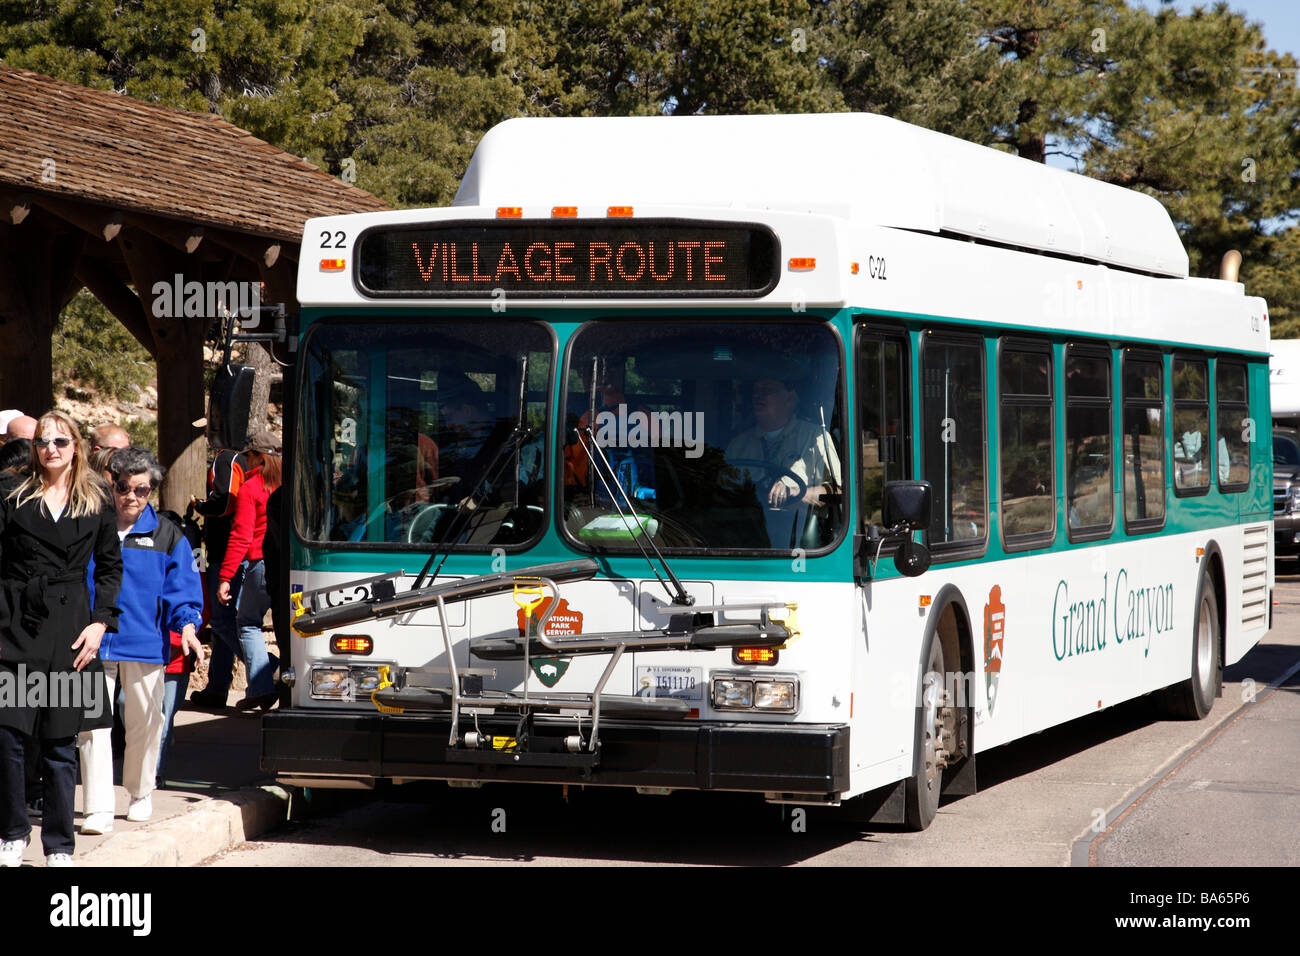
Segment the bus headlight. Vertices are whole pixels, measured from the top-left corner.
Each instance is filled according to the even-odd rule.
[[[715,672],[710,674],[710,699],[714,708],[720,710],[743,710],[793,714],[799,710],[799,677],[793,674],[757,675],[732,672]]]
[[[711,696],[714,707],[720,709],[748,709],[753,706],[753,681],[733,678],[716,678],[712,681]]]
[[[1300,484],[1290,486],[1288,494],[1286,511],[1289,513],[1300,511]]]
[[[332,662],[327,662],[312,666],[308,674],[311,699],[347,701],[367,700],[380,684],[379,670],[381,665],[392,666],[391,662],[376,662],[363,665]]]
[[[345,667],[317,667],[312,669],[310,684],[312,697],[322,699],[344,699],[350,697],[352,687],[349,668]]]
[[[797,707],[797,683],[793,680],[761,680],[754,683],[754,709],[786,712],[794,712]]]

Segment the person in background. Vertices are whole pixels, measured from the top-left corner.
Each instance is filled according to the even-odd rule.
[[[282,518],[282,484],[270,493],[267,502],[267,528],[263,545],[263,551],[266,570],[266,585],[271,604],[272,623],[280,660],[286,668],[291,660],[290,603],[288,581],[283,571],[284,540]],[[290,702],[290,691],[286,685],[280,684],[279,695],[281,706],[288,706]]]
[[[195,706],[219,709],[225,707],[233,672],[235,656],[244,657],[239,641],[236,614],[243,578],[243,569],[238,569],[230,582],[232,602],[224,605],[216,599],[220,572],[231,531],[238,493],[244,482],[248,465],[243,453],[237,450],[221,448],[217,451],[207,477],[207,497],[202,501],[191,497],[190,507],[203,517],[203,538],[206,557],[206,603],[213,640],[206,688],[191,695],[190,701]]]
[[[264,430],[250,436],[243,454],[250,470],[237,498],[234,520],[225,556],[220,570],[217,597],[222,604],[229,605],[234,601],[232,583],[241,567],[244,572],[243,586],[237,600],[237,621],[240,645],[243,649],[248,673],[248,694],[237,706],[240,711],[268,710],[278,701],[273,679],[274,667],[267,653],[262,627],[270,602],[265,583],[265,566],[263,547],[267,521],[266,501],[269,495],[281,482],[281,448],[279,436]]]
[[[103,449],[117,449],[129,447],[131,443],[125,430],[116,424],[108,423],[96,427],[90,433],[91,452]]]
[[[17,686],[17,669],[44,676],[46,685],[77,686],[82,692],[80,705],[58,699],[28,706],[0,707],[0,866],[19,866],[32,829],[26,807],[24,754],[29,748],[39,747],[45,802],[41,836],[48,866],[71,866],[74,849],[75,736],[107,710],[108,700],[98,650],[106,631],[116,630],[122,567],[114,510],[86,462],[84,445],[74,422],[62,412],[50,411],[40,418],[28,476],[0,500],[0,671]],[[95,590],[93,608],[87,585],[87,572],[93,556]]]
[[[26,415],[19,415],[9,421],[5,433],[7,441],[16,438],[25,438],[29,440],[34,440],[38,423],[36,419]]]
[[[5,493],[25,478],[30,461],[32,442],[27,439],[17,438],[0,445],[0,494]]]
[[[110,466],[124,577],[118,600],[121,611],[118,632],[105,640],[100,650],[111,695],[119,681],[124,689],[126,744],[122,775],[130,800],[126,819],[140,823],[150,818],[164,727],[164,669],[171,657],[170,630],[179,632],[185,653],[202,652],[195,632],[201,620],[202,590],[188,541],[174,519],[159,516],[147,501],[163,479],[163,470],[151,452],[143,448],[131,447],[115,451]],[[107,833],[113,828],[112,750],[107,729],[82,734],[81,747],[86,816],[82,833]]]
[[[0,411],[0,446],[3,446],[7,440],[7,429],[10,422],[14,419],[24,415],[19,409],[6,409]]]
[[[112,481],[109,469],[109,462],[118,448],[114,447],[99,448],[91,452],[88,459],[91,468],[107,482]]]

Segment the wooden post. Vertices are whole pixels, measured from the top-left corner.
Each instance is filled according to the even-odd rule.
[[[30,216],[17,226],[0,221],[0,408],[17,408],[35,417],[53,407],[52,336],[59,312],[79,287],[71,277],[81,250],[81,236],[57,234],[44,228],[36,216]]]
[[[203,430],[192,423],[205,415],[203,344],[210,317],[155,317],[152,308],[144,308],[143,312],[153,334],[158,376],[158,459],[169,470],[160,492],[161,507],[183,513],[190,495],[203,496],[207,461]],[[200,278],[186,267],[193,260],[145,232],[131,228],[118,241],[137,293],[144,289],[151,295],[156,282],[171,284],[178,273],[186,280]]]

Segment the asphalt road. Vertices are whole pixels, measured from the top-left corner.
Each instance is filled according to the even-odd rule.
[[[658,798],[623,791],[489,785],[479,790],[452,789],[442,784],[413,785],[377,794],[315,790],[307,816],[259,842],[244,844],[208,862],[212,866],[261,866],[774,865],[854,866],[1005,865],[1053,866],[1297,865],[1300,861],[1300,619],[1300,573],[1279,573],[1273,631],[1245,658],[1225,672],[1224,693],[1204,722],[1157,720],[1146,700],[1133,701],[979,756],[980,793],[945,801],[932,827],[922,834],[847,824],[830,809],[796,813],[749,796],[681,792]]]

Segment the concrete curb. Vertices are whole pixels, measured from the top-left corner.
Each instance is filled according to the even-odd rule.
[[[220,798],[207,798],[199,801],[183,813],[128,831],[111,835],[95,848],[77,859],[77,863],[84,867],[189,867],[277,827],[287,819],[290,793],[279,786],[269,785],[235,791]]]

